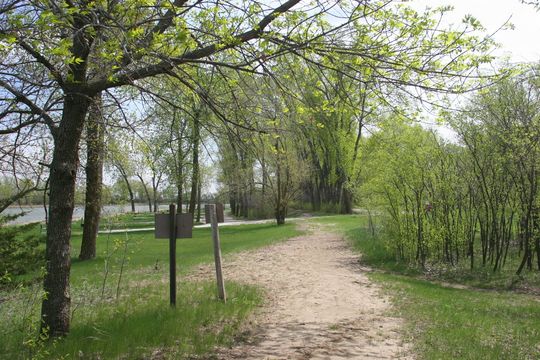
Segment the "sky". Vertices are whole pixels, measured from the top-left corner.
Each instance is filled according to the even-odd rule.
[[[500,31],[494,35],[494,39],[502,46],[496,50],[495,56],[510,55],[511,62],[540,62],[540,11],[531,5],[522,4],[520,0],[411,0],[408,4],[418,10],[428,7],[434,8],[445,5],[450,5],[454,7],[454,11],[448,17],[449,22],[459,24],[466,14],[472,15],[479,20],[489,33],[495,32],[499,28],[508,20],[515,26],[515,30],[506,30]]]
[[[493,56],[502,57],[507,56],[512,63],[533,62],[540,62],[540,12],[534,6],[524,4],[519,0],[409,0],[408,5],[419,11],[423,10],[427,7],[433,8],[450,5],[454,7],[453,11],[445,15],[447,25],[454,24],[458,27],[465,15],[472,15],[481,22],[488,34],[493,34],[493,38],[500,46],[493,52]],[[451,141],[457,141],[457,134],[447,126],[438,124],[429,120],[423,126],[434,129],[444,138]],[[498,30],[507,22],[513,24],[513,29]],[[429,112],[423,114],[429,119],[434,119],[436,112]],[[464,95],[456,99],[458,102],[469,95]]]

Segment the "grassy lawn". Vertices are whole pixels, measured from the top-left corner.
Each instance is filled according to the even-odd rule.
[[[190,283],[183,280],[183,276],[195,265],[213,261],[213,252],[210,228],[194,229],[192,239],[179,239],[177,243],[178,293],[176,310],[168,306],[168,240],[154,239],[153,232],[102,234],[98,237],[98,256],[95,260],[82,262],[77,260],[81,239],[81,235],[74,235],[72,239],[71,299],[72,303],[72,326],[70,336],[53,344],[43,344],[36,341],[41,296],[40,292],[41,282],[31,282],[40,274],[36,272],[16,277],[16,281],[25,280],[27,285],[0,291],[0,358],[13,359],[32,358],[83,358],[87,359],[138,358],[152,355],[167,358],[194,356],[207,352],[216,346],[230,343],[245,317],[262,301],[261,295],[256,288],[226,282],[229,301],[224,305],[216,299],[216,282],[200,283]],[[271,244],[300,234],[292,223],[278,227],[272,224],[221,227],[220,232],[223,255]]]
[[[344,216],[313,220],[332,230],[341,232],[348,238],[355,249],[361,253],[363,262],[379,270],[369,275],[371,279],[381,284],[392,297],[398,314],[406,320],[407,326],[404,336],[413,344],[415,352],[420,359],[540,359],[540,298],[509,291],[482,290],[465,287],[444,286],[438,281],[434,282],[422,279],[419,272],[395,261],[394,257],[386,251],[383,243],[369,234],[366,227],[367,221],[366,217]],[[490,276],[497,281],[491,285],[502,282],[506,275],[503,273]],[[473,278],[476,283],[481,283],[481,278],[474,274],[469,276],[469,285]],[[450,276],[455,281],[466,276],[458,277]],[[485,273],[478,269],[478,274]]]
[[[430,282],[409,277],[384,273],[375,273],[371,278],[381,283],[391,292],[401,316],[407,320],[406,336],[414,345],[415,350],[421,359],[540,359],[540,303],[537,298],[510,292],[483,291],[445,287]]]

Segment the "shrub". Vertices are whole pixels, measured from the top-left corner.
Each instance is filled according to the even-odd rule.
[[[20,275],[39,268],[44,264],[45,255],[44,250],[44,246],[39,246],[45,242],[45,237],[41,235],[37,229],[36,224],[31,224],[15,226],[6,226],[5,223],[14,217],[0,217],[0,275],[8,274],[15,275]]]

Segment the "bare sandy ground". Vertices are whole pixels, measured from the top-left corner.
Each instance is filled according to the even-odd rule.
[[[388,299],[377,286],[366,277],[366,270],[358,264],[358,255],[353,253],[341,237],[312,226],[308,228],[304,222],[301,226],[308,230],[307,235],[294,238],[279,244],[225,258],[223,270],[225,279],[261,286],[266,290],[267,299],[262,309],[252,321],[246,339],[229,349],[219,349],[211,358],[224,359],[411,359],[408,345],[403,342],[401,334],[402,320],[390,315],[391,306]],[[213,267],[202,266],[191,277],[192,279],[213,277]]]

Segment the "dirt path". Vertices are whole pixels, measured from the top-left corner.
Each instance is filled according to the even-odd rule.
[[[340,236],[325,232],[321,229],[310,227],[307,235],[291,239],[286,242],[227,258],[224,262],[224,279],[262,286],[266,291],[268,299],[259,315],[255,318],[246,341],[230,349],[220,349],[215,356],[219,359],[407,359],[407,345],[402,343],[400,333],[402,320],[389,316],[390,304],[379,288],[368,279],[363,268],[358,263],[358,256],[354,254]],[[212,267],[203,265],[193,277],[197,278],[213,276]]]

